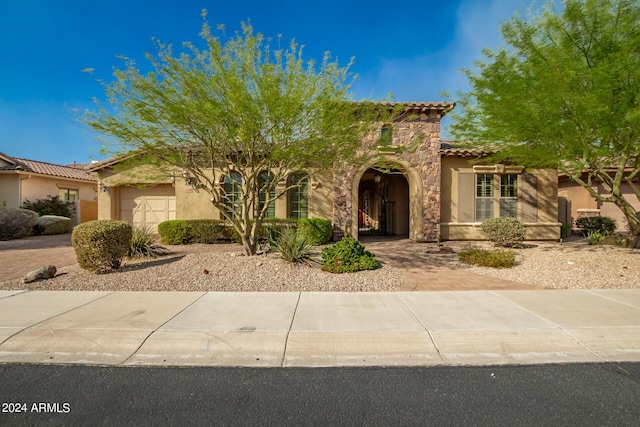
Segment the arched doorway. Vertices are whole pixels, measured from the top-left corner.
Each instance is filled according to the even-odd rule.
[[[372,167],[365,170],[360,178],[358,186],[358,236],[389,236],[410,237],[410,210],[409,183],[401,170],[396,167],[390,167],[380,168]]]

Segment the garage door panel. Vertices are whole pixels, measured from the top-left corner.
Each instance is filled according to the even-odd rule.
[[[173,187],[167,186],[165,187],[156,187],[143,189],[128,187],[122,188],[121,199],[121,219],[130,223],[135,226],[145,225],[151,228],[152,230],[157,231],[157,225],[161,222],[175,218],[176,207],[175,194]]]

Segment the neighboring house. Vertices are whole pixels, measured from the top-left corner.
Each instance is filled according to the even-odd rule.
[[[456,104],[443,102],[416,102],[407,105],[407,119],[381,126],[379,134],[369,135],[363,140],[363,149],[390,131],[393,147],[400,147],[420,136],[425,139],[415,152],[398,154],[394,149],[383,155],[385,169],[376,168],[378,160],[351,169],[344,173],[306,179],[301,173],[293,173],[289,179],[301,181],[301,185],[276,201],[269,216],[302,218],[307,217],[332,219],[335,239],[346,233],[357,238],[361,235],[374,234],[406,236],[415,241],[464,240],[485,239],[479,224],[488,217],[513,216],[525,222],[528,239],[555,240],[560,237],[560,224],[557,220],[557,174],[555,170],[528,170],[518,166],[473,164],[469,162],[482,157],[477,154],[455,148],[440,140],[440,120]],[[89,169],[99,173],[101,186],[105,191],[99,191],[99,218],[124,220],[134,224],[144,223],[151,226],[170,219],[184,219],[221,218],[221,214],[209,202],[210,196],[204,191],[197,192],[181,178],[172,180],[169,174],[152,182],[141,177],[146,174],[113,170],[119,160],[114,158],[95,165]],[[234,192],[233,184],[225,183],[227,195]]]
[[[558,218],[560,222],[567,224],[574,224],[575,229],[575,220],[583,216],[594,216],[598,215],[612,217],[616,222],[618,231],[628,231],[628,223],[623,213],[615,204],[607,202],[601,202],[594,199],[587,190],[561,172],[558,177],[559,205]],[[640,202],[631,188],[626,182],[621,185],[621,193],[630,204],[638,211],[640,211]],[[607,197],[608,193],[604,188],[600,181],[594,181],[592,188],[599,194]],[[634,183],[640,188],[640,177]],[[582,178],[586,183],[587,177],[585,173]]]
[[[26,200],[33,201],[51,196],[58,196],[63,200],[76,201],[76,218],[72,218],[73,225],[97,218],[97,182],[95,176],[80,168],[12,157],[0,152],[0,206],[15,207],[21,207]]]

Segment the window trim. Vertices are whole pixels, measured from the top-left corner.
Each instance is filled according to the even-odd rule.
[[[308,175],[300,172],[290,174],[287,181],[288,185],[292,185],[292,179],[297,178],[301,181],[305,180],[305,184],[300,186],[289,189],[287,193],[287,217],[296,219],[309,218],[309,196],[310,182]],[[298,194],[302,189],[302,194],[306,200],[304,204],[304,211],[300,207],[302,206],[300,200],[294,201],[293,196]],[[295,210],[293,204],[295,203],[299,205]]]

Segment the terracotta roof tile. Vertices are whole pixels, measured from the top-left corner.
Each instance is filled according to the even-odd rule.
[[[96,179],[92,174],[82,169],[26,159],[5,156],[12,164],[0,167],[0,171],[21,171],[34,173],[43,175],[82,180],[89,181],[95,181]]]
[[[446,156],[469,157],[485,157],[492,154],[481,148],[477,148],[461,147],[450,141],[441,140],[440,145],[440,154]]]

